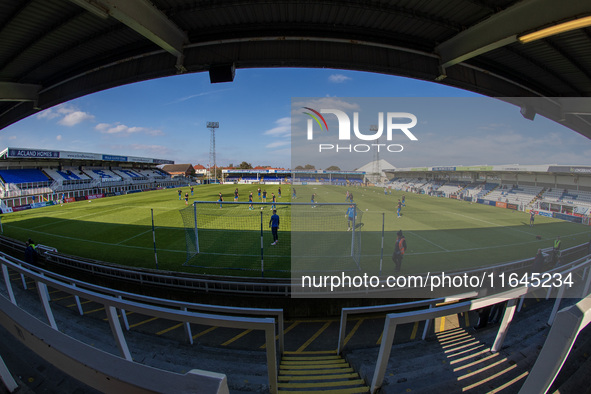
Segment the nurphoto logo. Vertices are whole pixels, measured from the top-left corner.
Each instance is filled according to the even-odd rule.
[[[328,132],[329,130],[327,122],[323,114],[330,114],[336,116],[338,123],[338,141],[352,141],[352,133],[356,139],[363,141],[378,141],[382,136],[386,129],[386,137],[387,141],[392,141],[392,137],[395,132],[402,132],[410,141],[418,141],[417,137],[409,130],[417,125],[417,118],[414,114],[405,112],[387,112],[384,122],[384,112],[379,112],[377,125],[370,128],[370,134],[361,133],[359,126],[359,112],[353,112],[353,134],[351,131],[351,121],[349,115],[342,110],[334,109],[321,109],[318,111],[309,107],[302,107],[308,111],[302,112],[310,117],[307,121],[307,140],[314,140],[314,122],[318,125],[320,132]],[[401,144],[366,143],[356,144],[344,144],[320,143],[318,146],[319,152],[331,151],[336,152],[352,152],[363,153],[372,150],[378,150],[384,149],[390,152],[402,152],[404,148]]]

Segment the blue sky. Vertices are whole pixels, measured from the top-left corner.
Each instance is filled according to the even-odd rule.
[[[433,110],[428,117],[419,115],[419,123],[415,129],[419,140],[406,148],[404,153],[381,156],[396,167],[444,165],[517,164],[570,164],[591,165],[591,141],[571,131],[538,116],[534,122],[523,119],[516,107],[494,101],[492,112],[486,115],[470,109],[459,97],[470,98],[481,97],[473,93],[429,82],[377,74],[329,69],[238,69],[233,83],[210,84],[208,73],[182,75],[123,86],[86,96],[43,111],[6,128],[0,134],[0,145],[8,147],[39,148],[172,159],[177,163],[208,164],[209,134],[206,121],[219,121],[220,127],[216,133],[217,165],[239,164],[242,160],[257,165],[291,167],[290,142],[292,98],[313,97],[334,100],[345,97],[440,97],[441,103],[458,101],[464,109],[458,113],[435,109],[439,106],[430,101],[425,105]],[[340,166],[358,167],[371,160],[372,156],[359,157]],[[311,163],[321,168],[330,163]]]

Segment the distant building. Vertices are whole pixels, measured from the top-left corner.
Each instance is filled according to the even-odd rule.
[[[193,167],[195,171],[195,175],[199,178],[203,178],[207,177],[208,173],[208,168],[200,164],[198,164]]]
[[[162,167],[162,170],[168,173],[173,177],[189,177],[195,174],[195,170],[191,164],[170,164]]]
[[[365,172],[366,176],[366,181],[375,184],[380,184],[387,181],[387,176],[384,170],[393,170],[397,168],[391,164],[383,159],[371,162],[355,170],[357,172]]]

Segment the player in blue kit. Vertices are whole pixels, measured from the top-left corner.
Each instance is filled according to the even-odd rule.
[[[278,242],[278,230],[280,222],[280,219],[276,212],[276,210],[274,210],[272,215],[270,219],[269,226],[271,228],[273,239],[274,242],[270,245],[276,245]]]
[[[348,225],[348,230],[346,231],[351,231],[353,227],[355,219],[355,209],[354,205],[351,205],[347,210],[346,217],[347,215]]]
[[[270,209],[274,211],[276,210],[276,204],[275,206],[276,201],[276,197],[274,193],[272,193],[272,205]]]

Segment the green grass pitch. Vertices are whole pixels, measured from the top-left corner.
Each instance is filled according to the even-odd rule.
[[[344,203],[347,189],[354,193],[354,199],[364,216],[358,225],[361,229],[361,271],[374,273],[378,271],[381,257],[381,233],[383,216],[385,228],[383,260],[383,274],[393,273],[392,254],[397,231],[402,230],[409,246],[403,262],[403,274],[431,271],[452,271],[533,257],[538,248],[550,247],[557,235],[561,235],[563,248],[587,242],[591,233],[591,227],[538,216],[533,227],[529,227],[529,215],[525,213],[467,202],[394,191],[386,196],[381,188],[297,185],[297,202],[310,202],[311,193],[316,193],[316,202]],[[186,255],[185,232],[180,210],[186,207],[184,198],[179,201],[177,189],[167,189],[53,206],[1,215],[5,236],[22,240],[32,238],[36,243],[56,247],[60,252],[129,266],[156,268],[152,238],[151,213],[153,208],[159,269],[225,275],[260,276],[260,231],[255,231],[251,242],[239,231],[216,231],[209,235],[225,249],[232,248],[234,256],[199,255],[197,260],[190,263],[199,267],[184,266]],[[271,234],[267,226],[270,211],[264,209],[265,276],[290,277],[290,235],[287,231],[290,208],[278,206],[283,225],[280,229],[280,248],[270,250]],[[241,201],[245,203],[251,190],[257,202],[257,185],[204,185],[195,187],[189,203],[198,200],[215,201],[220,191],[226,201],[233,201],[233,190],[238,187]],[[398,200],[404,194],[407,200],[400,219],[396,217],[395,209]],[[283,185],[281,202],[292,202],[290,185]],[[278,194],[278,185],[260,185],[270,194]],[[351,262],[343,262],[343,269],[350,269]],[[260,215],[259,208],[251,211],[253,215]],[[181,193],[189,192],[189,188],[184,186]],[[340,231],[348,231],[345,224]],[[343,219],[347,209],[343,206]],[[227,217],[233,219],[228,209]]]

